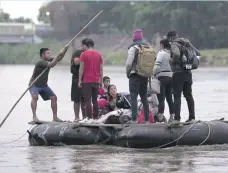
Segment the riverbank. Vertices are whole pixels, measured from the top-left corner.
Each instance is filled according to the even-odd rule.
[[[208,66],[222,66],[220,67],[227,66],[228,64],[228,48],[223,48],[225,49],[219,49],[203,50],[201,52],[202,56],[200,61],[201,63],[201,65]]]
[[[49,47],[53,53],[54,54],[58,53],[63,47],[66,43],[67,42],[58,42],[54,40],[45,40],[44,43],[40,44],[35,44],[13,45],[15,46],[9,45],[0,45],[0,64],[34,64],[39,57],[39,49],[42,47]],[[127,48],[125,44],[123,45],[115,43],[115,46],[112,47],[111,45],[106,45],[107,47],[101,46],[103,47],[96,46],[97,49],[103,54],[104,58],[104,64],[107,65],[125,65],[127,54]],[[228,48],[226,49],[219,49],[205,50],[201,50],[202,57],[201,58],[201,66],[227,66],[228,64]],[[69,65],[70,61],[73,51],[70,47],[65,57],[60,64]],[[76,45],[76,47],[81,47],[78,45]]]

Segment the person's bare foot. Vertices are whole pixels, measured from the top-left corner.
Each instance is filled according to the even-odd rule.
[[[33,121],[35,122],[39,122],[39,118],[38,120],[37,116],[33,116]]]
[[[53,121],[54,122],[64,122],[64,121],[58,118],[54,118]]]

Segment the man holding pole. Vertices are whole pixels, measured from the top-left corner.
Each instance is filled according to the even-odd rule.
[[[31,87],[29,90],[32,98],[31,102],[31,106],[33,115],[33,121],[37,122],[39,120],[36,114],[37,103],[39,94],[42,97],[44,101],[51,100],[51,106],[53,113],[53,121],[61,122],[63,120],[60,120],[57,116],[57,97],[55,94],[48,85],[48,77],[50,69],[51,68],[52,68],[56,65],[58,61],[62,60],[69,47],[68,44],[55,58],[51,58],[51,53],[49,49],[47,48],[41,48],[40,51],[40,59],[36,62],[33,74],[30,80],[29,85],[44,71],[45,71],[37,80]]]
[[[42,79],[47,82],[43,82],[47,84],[49,69],[50,71],[50,67],[54,67],[57,63],[59,61],[63,58],[69,46],[72,42],[87,26],[104,11],[102,10],[96,15],[78,32],[58,55],[56,58],[52,59],[51,60],[50,55],[48,56],[45,55],[45,57],[49,57],[47,58],[40,58],[42,59],[49,62],[43,63],[37,62],[36,66],[42,66],[39,68],[43,69],[41,68],[45,69],[43,71],[39,70],[34,69],[34,73],[30,81],[30,85],[28,87],[23,93],[20,97],[14,104],[2,121],[0,124],[0,129],[4,123],[12,112],[16,106],[20,101],[29,89],[32,96],[32,98],[36,98],[31,102],[33,113],[33,120],[37,121],[38,119],[35,112],[36,112],[36,108],[38,96],[36,89],[32,90],[31,86],[32,88],[37,81],[44,73],[48,73],[46,75],[46,80]],[[56,104],[53,103],[54,106],[51,107],[56,107],[56,109],[54,109],[53,114],[54,114],[53,119],[58,121],[59,120],[57,117],[57,98],[56,100]],[[41,55],[44,57],[43,54],[43,53],[47,51],[49,49],[46,49],[46,51],[44,49],[40,50],[40,57]],[[44,93],[38,90],[39,92],[38,91],[39,95],[40,93],[42,94]],[[50,100],[50,97],[46,97],[49,98]]]

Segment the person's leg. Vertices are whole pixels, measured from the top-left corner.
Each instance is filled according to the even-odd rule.
[[[49,86],[45,86],[47,87],[43,87],[41,91],[42,94],[48,97],[51,101],[51,106],[53,114],[53,121],[62,121],[62,120],[58,118],[57,113],[57,97],[54,92],[53,92]]]
[[[31,106],[33,117],[33,121],[39,121],[39,120],[36,113],[37,105],[39,90],[40,89],[36,87],[32,87],[29,89],[31,96],[32,100],[31,98]]]
[[[81,104],[80,102],[74,102],[73,106],[74,110],[75,117],[74,121],[79,121],[80,120],[80,116],[79,118]]]
[[[166,95],[165,91],[165,87],[166,85],[165,81],[165,77],[159,77],[158,79],[160,82],[160,94],[157,94],[158,102],[159,100],[158,108],[158,112],[157,117],[159,122],[160,121],[162,120],[164,116],[165,102],[165,93]]]
[[[189,119],[187,120],[191,120],[190,121],[195,119],[195,108],[194,101],[192,93],[192,75],[193,74],[189,73],[187,78],[186,77],[187,81],[184,83],[183,90],[183,94],[186,99],[188,107],[189,113]]]
[[[167,85],[165,87],[165,95],[167,103],[168,103],[170,116],[170,120],[171,122],[174,118],[174,114],[175,116],[174,111],[174,105],[172,93],[172,78],[168,77],[167,78]]]
[[[142,77],[140,77],[140,84],[139,93],[141,100],[141,101],[143,105],[144,113],[145,121],[149,121],[149,106],[147,98],[147,90],[148,82],[148,78]]]
[[[131,99],[131,106],[132,116],[131,118],[134,123],[135,121],[136,123],[138,114],[137,109],[137,99],[139,92],[140,82],[139,84],[138,76],[136,75],[132,75],[134,76],[130,76],[129,81],[129,88]]]
[[[81,107],[82,115],[82,119],[85,119],[86,118],[85,111],[84,97],[82,95],[81,100]]]
[[[174,119],[178,121],[180,121],[181,117],[180,118],[181,104],[181,96],[183,89],[183,84],[184,82],[182,80],[181,72],[179,73],[174,73],[173,76],[173,85],[174,101],[174,109],[175,115]]]
[[[92,84],[90,83],[83,83],[82,86],[82,90],[84,101],[84,106],[85,110],[84,108],[85,116],[89,119],[93,118],[92,117],[92,110],[91,105],[92,89]]]
[[[99,83],[93,83],[92,86],[92,96],[93,110],[93,119],[98,119],[98,104],[97,99],[98,95]]]
[[[82,93],[81,88],[78,87],[78,80],[74,75],[72,78],[71,94],[71,100],[74,102],[73,107],[74,107],[75,119],[74,121],[76,121],[80,120],[80,109],[81,103]]]

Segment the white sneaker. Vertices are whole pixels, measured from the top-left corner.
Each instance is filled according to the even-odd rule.
[[[172,122],[174,119],[175,114],[170,114],[170,117],[168,122]]]
[[[94,119],[89,119],[85,122],[88,123],[92,124],[94,121]]]
[[[78,122],[83,123],[84,123],[88,121],[90,119],[86,118],[84,119]]]
[[[95,124],[101,124],[98,119],[94,119],[92,123]]]

